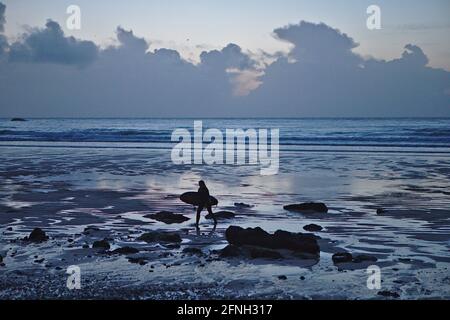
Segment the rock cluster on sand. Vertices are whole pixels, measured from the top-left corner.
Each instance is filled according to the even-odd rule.
[[[278,251],[255,246],[248,245],[238,246],[230,244],[223,249],[219,252],[220,257],[223,258],[239,257],[243,256],[248,257],[252,259],[262,258],[267,259],[281,259],[284,257]]]
[[[219,220],[224,219],[231,219],[235,217],[235,215],[233,212],[227,211],[217,211],[219,212],[214,212],[214,214],[215,218]],[[204,217],[207,219],[212,219],[213,217],[209,214]]]
[[[175,214],[171,212],[167,211],[161,211],[155,214],[149,214],[144,216],[144,217],[159,221],[168,224],[181,223],[189,220],[189,218],[183,215],[179,214]]]
[[[151,231],[143,234],[139,237],[136,239],[139,240],[144,241],[148,243],[155,242],[163,242],[180,243],[182,240],[179,234],[175,233],[167,232]]]
[[[48,240],[48,236],[46,234],[43,230],[39,228],[35,228],[30,234],[29,236],[24,239],[27,240],[27,241],[37,243],[43,242]]]
[[[236,226],[230,226],[225,233],[226,238],[229,243],[241,249],[249,249],[249,247],[258,247],[250,252],[251,257],[268,256],[272,258],[279,258],[284,257],[277,251],[270,252],[266,250],[288,250],[298,257],[311,258],[318,258],[320,254],[320,248],[317,242],[316,236],[309,234],[295,233],[279,230],[272,234],[265,231],[259,227],[243,229],[243,228]],[[239,250],[227,248],[226,252],[234,252],[239,254]]]
[[[110,245],[108,241],[105,238],[104,240],[96,241],[94,242],[92,247],[95,248],[103,249],[108,250],[110,249]]]
[[[377,258],[373,256],[362,254],[354,256],[350,253],[346,252],[340,252],[333,254],[332,259],[334,264],[344,263],[348,263],[353,262],[353,263],[370,262],[376,262]]]
[[[319,213],[326,213],[328,212],[328,208],[324,203],[316,202],[307,202],[309,203],[293,204],[284,206],[283,208],[288,211],[298,212],[305,213],[310,213],[314,212]]]
[[[310,224],[305,226],[304,225],[303,229],[310,232],[317,232],[322,230],[323,229],[320,225],[314,224]]]

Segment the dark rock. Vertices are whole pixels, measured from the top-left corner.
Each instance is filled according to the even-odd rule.
[[[279,278],[277,279],[282,280],[287,280],[287,277],[285,275],[281,275],[277,277]]]
[[[245,245],[261,247],[271,249],[286,249],[298,254],[309,254],[318,257],[320,253],[320,249],[315,236],[311,234],[293,233],[285,231],[279,230],[272,234],[268,233],[259,227],[243,229],[243,228],[236,226],[230,226],[225,233],[226,238],[229,243],[238,246],[243,246]]]
[[[92,247],[94,248],[98,248],[108,250],[110,249],[110,245],[108,241],[104,239],[105,240],[96,241],[94,242]]]
[[[248,251],[249,256],[253,259],[263,258],[264,259],[281,259],[284,257],[277,251],[263,248],[259,247],[247,246],[243,247],[245,251]]]
[[[22,118],[12,118],[11,121],[14,122],[23,122],[28,121],[26,119]]]
[[[219,256],[223,258],[233,257],[237,257],[243,254],[242,253],[241,249],[237,246],[233,245],[229,244],[231,245],[227,245],[224,249],[220,250]]]
[[[38,243],[43,242],[48,240],[48,236],[46,234],[43,230],[39,228],[35,228],[26,239],[27,240],[31,242]]]
[[[201,249],[193,247],[189,247],[182,250],[184,251],[181,252],[188,254],[203,255],[203,253]]]
[[[301,212],[306,213],[313,212],[322,213],[326,213],[328,212],[328,208],[324,203],[320,203],[310,202],[309,203],[293,204],[284,206],[283,208],[288,211]]]
[[[81,247],[84,249],[88,249],[89,247],[89,245],[87,244],[85,244]]]
[[[13,231],[13,228],[11,227],[9,227],[5,230],[9,231]]]
[[[353,257],[350,253],[346,252],[341,252],[333,254],[332,259],[335,264],[341,263],[352,262],[353,258]]]
[[[214,212],[214,214],[215,218],[220,220],[221,219],[231,219],[235,217],[235,215],[233,212],[227,211],[217,211],[219,212]],[[213,217],[209,214],[204,217],[207,219],[212,219]]]
[[[39,259],[37,259],[33,262],[37,263],[41,263],[44,262],[45,259],[43,258]]]
[[[322,230],[323,229],[320,225],[314,224],[310,224],[305,226],[304,225],[303,229],[310,232],[317,232]]]
[[[142,234],[137,240],[144,241],[149,243],[154,242],[171,242],[178,243],[182,241],[181,237],[177,233],[163,232],[154,231],[150,231],[150,232]]]
[[[236,207],[245,208],[251,208],[254,206],[244,203],[240,202],[242,203],[234,203],[235,208]]]
[[[2,263],[3,262],[3,258],[0,254],[0,263]]]
[[[300,280],[303,280],[301,281],[305,280],[305,277],[304,276],[300,276]]]
[[[124,247],[123,247],[116,249],[111,252],[113,254],[123,254],[125,255],[130,254],[134,254],[139,252],[139,250],[135,248],[127,246],[126,246]]]
[[[162,211],[155,214],[149,214],[144,216],[144,217],[159,221],[168,224],[181,223],[186,221],[190,219],[189,218],[183,215],[179,214],[175,214],[171,212],[166,211]]]
[[[382,215],[380,214],[386,213],[386,210],[382,208],[378,208],[376,211],[377,215]]]
[[[386,291],[379,291],[377,294],[381,296],[386,297],[398,298],[401,296],[398,293],[385,290]]]
[[[377,258],[373,256],[369,255],[361,254],[354,257],[353,256],[353,261],[354,263],[369,262],[376,262],[377,260]]]

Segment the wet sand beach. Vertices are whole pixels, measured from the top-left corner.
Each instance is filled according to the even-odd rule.
[[[0,270],[0,299],[93,299],[217,299],[236,298],[259,299],[450,299],[450,202],[449,194],[450,158],[444,154],[377,153],[363,152],[282,152],[280,160],[281,166],[279,175],[263,177],[255,166],[176,166],[171,163],[169,152],[164,149],[148,149],[17,147],[2,147],[0,170],[2,183],[0,191],[0,253],[3,261]],[[260,227],[270,233],[281,230],[297,233],[314,233],[320,248],[320,258],[304,259],[286,256],[281,259],[239,257],[225,257],[219,253],[229,244],[224,234],[229,226]],[[203,212],[199,234],[195,229],[195,209],[177,199],[182,192],[195,191],[199,179],[205,180],[211,193],[220,200],[214,211],[229,211],[235,214],[234,218],[220,220],[216,230]],[[285,205],[310,201],[323,202],[328,206],[328,213],[308,213],[290,212],[283,209]],[[189,217],[187,222],[167,224],[144,216],[166,210]],[[178,234],[182,242],[142,241],[139,236],[152,231]],[[366,267],[375,264],[381,268],[381,290],[368,290]],[[68,290],[66,269],[72,265],[79,266],[81,271],[81,290]],[[338,252],[348,252],[354,256],[365,255],[377,259],[335,264],[331,256]],[[23,240],[35,228],[41,228],[50,239],[39,244]],[[311,224],[321,225],[322,231],[307,232],[304,227]],[[106,240],[110,248],[93,248],[95,241]],[[121,253],[113,253],[117,248],[134,248]]]

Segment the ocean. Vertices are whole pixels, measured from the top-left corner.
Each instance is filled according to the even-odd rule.
[[[450,153],[450,118],[426,118],[422,119],[404,118],[379,119],[367,118],[300,118],[297,119],[203,119],[204,130],[211,128],[225,129],[243,128],[276,128],[280,130],[280,150],[301,151],[313,150],[330,151],[378,151]],[[12,122],[7,119],[0,119],[0,146],[43,146],[102,147],[129,148],[171,148],[171,135],[174,129],[181,128],[193,129],[194,119],[34,119],[24,122]]]

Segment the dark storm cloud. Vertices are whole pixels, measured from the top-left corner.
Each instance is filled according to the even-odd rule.
[[[241,48],[235,44],[229,44],[221,50],[213,50],[209,52],[205,51],[200,54],[201,64],[206,67],[220,68],[221,70],[225,70],[230,68],[247,69],[253,68],[255,63],[247,54],[243,53]]]
[[[294,46],[288,57],[282,57],[266,68],[265,75],[260,78],[262,85],[247,98],[248,105],[258,106],[261,113],[274,116],[289,116],[293,115],[304,116],[450,116],[450,96],[446,93],[450,86],[450,73],[446,71],[427,67],[428,59],[419,47],[409,44],[405,46],[405,50],[400,58],[389,61],[363,58],[351,51],[358,46],[352,38],[323,24],[302,22],[297,25],[291,25],[274,31],[277,38],[290,43]]]
[[[275,38],[292,44],[292,50],[287,54],[280,54],[270,57],[271,62],[261,71],[261,65],[234,43],[219,50],[204,51],[200,57],[200,63],[196,65],[184,60],[177,51],[165,48],[155,49],[144,39],[121,27],[116,29],[117,45],[101,50],[92,42],[66,37],[57,22],[49,21],[44,29],[35,29],[10,46],[0,38],[0,91],[1,101],[0,116],[46,117],[51,116],[80,117],[96,116],[113,117],[168,116],[180,117],[243,116],[427,116],[450,116],[450,72],[427,67],[428,58],[419,47],[408,43],[399,58],[389,61],[363,58],[353,51],[358,45],[351,37],[326,25],[303,22],[274,30]]]
[[[12,44],[10,48],[9,59],[13,62],[26,62],[49,63],[54,63],[72,65],[78,65],[82,66],[90,63],[96,59],[98,53],[98,49],[94,42],[77,40],[73,37],[65,37],[64,33],[59,24],[51,20],[48,20],[44,29],[36,29],[23,36],[23,40]]]

